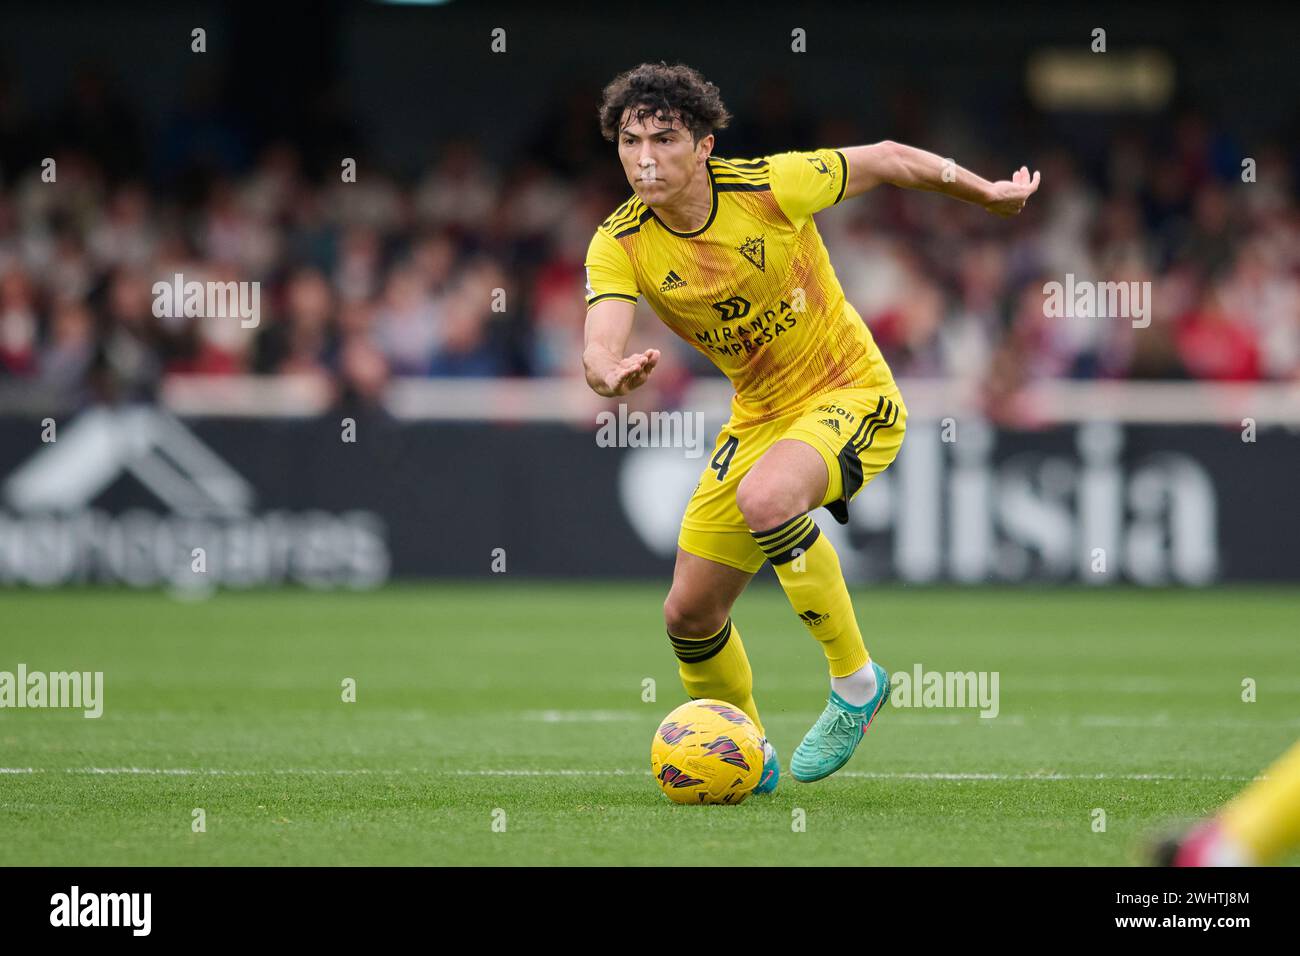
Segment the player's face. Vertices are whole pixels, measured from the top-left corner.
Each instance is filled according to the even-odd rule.
[[[661,116],[645,116],[638,118],[629,110],[624,113],[619,140],[619,154],[625,173],[637,196],[649,205],[670,203],[685,191],[694,178],[702,172],[713,143],[712,134],[695,143],[690,132],[675,116],[670,121]]]

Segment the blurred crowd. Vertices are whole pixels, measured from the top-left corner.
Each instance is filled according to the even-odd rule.
[[[440,142],[411,174],[393,175],[361,153],[355,182],[343,182],[336,153],[322,157],[287,139],[231,150],[218,122],[205,120],[149,137],[105,83],[79,81],[40,137],[0,84],[0,385],[48,388],[73,402],[150,397],[165,375],[314,375],[328,380],[342,400],[374,401],[393,376],[579,376],[583,317],[583,258],[594,226],[630,193],[612,149],[596,132],[595,98],[566,99],[536,125],[547,132],[510,159],[487,155],[473,140]],[[1021,217],[1005,221],[943,197],[885,187],[818,215],[818,223],[847,296],[869,325],[898,376],[970,378],[1002,392],[1041,378],[1300,380],[1300,212],[1295,201],[1296,156],[1277,141],[1239,145],[1194,111],[1109,129],[1086,150],[1066,147],[1042,123],[1023,155],[949,122],[867,131],[835,116],[806,122],[778,86],[758,98],[767,106],[719,137],[717,155],[737,156],[892,138],[949,155],[988,178],[1007,178],[1021,163],[1042,171],[1042,186]],[[1044,311],[1044,284],[1070,275],[1079,281],[1150,282],[1150,325],[1140,329],[1123,317],[1050,318]],[[187,281],[261,282],[261,321],[155,316],[153,285],[179,274]],[[668,349],[658,385],[671,389],[711,369],[706,360],[665,331],[643,305],[634,345]],[[54,183],[43,179],[41,144],[56,162]]]

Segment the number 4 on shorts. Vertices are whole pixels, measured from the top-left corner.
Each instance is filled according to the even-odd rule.
[[[739,442],[738,438],[730,436],[717,451],[711,460],[710,467],[717,472],[717,480],[721,481],[725,479]]]

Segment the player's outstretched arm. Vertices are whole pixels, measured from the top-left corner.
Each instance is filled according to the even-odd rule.
[[[635,304],[624,300],[607,299],[592,306],[587,312],[583,361],[587,384],[598,394],[608,397],[624,395],[643,384],[652,372],[660,357],[660,352],[656,348],[624,357],[624,351],[631,332],[635,311]]]
[[[1041,175],[1036,170],[1031,176],[1027,167],[1022,167],[1008,180],[990,182],[944,158],[924,150],[889,141],[842,149],[849,168],[845,197],[858,195],[882,183],[908,188],[937,192],[979,205],[991,213],[1004,217],[1018,214],[1038,187]]]

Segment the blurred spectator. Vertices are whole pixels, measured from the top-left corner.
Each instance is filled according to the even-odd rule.
[[[1177,347],[1182,361],[1193,377],[1202,379],[1232,381],[1248,381],[1260,378],[1260,355],[1253,331],[1241,317],[1225,309],[1220,298],[1212,288],[1207,288],[1195,308],[1179,320],[1176,336]]]
[[[27,275],[22,270],[12,269],[0,281],[0,366],[11,374],[25,376],[35,372],[36,356],[37,316],[35,306],[35,291]]]
[[[75,394],[80,390],[92,365],[95,350],[94,319],[89,309],[81,303],[73,301],[59,305],[53,316],[50,339],[40,356],[40,374],[45,384],[58,390]]]
[[[489,260],[481,260],[468,266],[461,280],[451,291],[446,300],[443,315],[444,336],[436,345],[430,368],[430,374],[448,376],[486,376],[503,374],[505,370],[502,351],[492,346],[492,321],[499,302],[503,308],[508,301],[509,291],[506,287],[506,278],[499,266]]]
[[[593,230],[628,194],[612,146],[598,137],[593,90],[574,88],[539,116],[534,146],[506,164],[463,139],[431,152],[411,181],[398,180],[356,145],[358,179],[343,183],[333,154],[280,130],[252,154],[213,77],[198,73],[162,135],[150,139],[101,71],[78,72],[49,122],[58,188],[41,180],[39,158],[23,140],[36,128],[11,82],[0,80],[0,376],[41,383],[76,401],[150,397],[164,375],[305,374],[330,378],[342,403],[373,408],[391,376],[581,376],[583,258]],[[977,208],[921,192],[881,188],[817,217],[847,297],[869,325],[897,376],[969,379],[1003,404],[1024,384],[1050,378],[1174,378],[1300,381],[1300,224],[1290,146],[1278,140],[1252,144],[1257,180],[1241,182],[1239,150],[1222,130],[1197,113],[1154,118],[1140,128],[1122,124],[1088,157],[1064,147],[1048,127],[1000,155],[976,153],[998,143],[912,94],[895,99],[896,139],[970,150],[969,165],[995,179],[1026,162],[1043,170],[1043,188],[1017,220],[997,220]],[[732,129],[720,133],[716,153],[729,157],[861,140],[852,120],[805,110],[779,75],[764,77]],[[260,282],[261,325],[245,330],[237,318],[155,315],[153,285],[179,274],[189,282]],[[1123,317],[1051,318],[1044,309],[1045,283],[1080,281],[1150,282],[1151,323],[1137,328]],[[642,305],[632,345],[666,349],[651,397],[671,401],[694,374],[710,374],[707,361],[653,320]],[[354,122],[331,105],[339,138]]]
[[[378,310],[375,331],[377,342],[394,373],[401,375],[427,375],[435,351],[448,334],[448,304],[445,297],[438,302],[430,295],[419,271],[409,265],[395,271],[389,276],[382,301]]]

